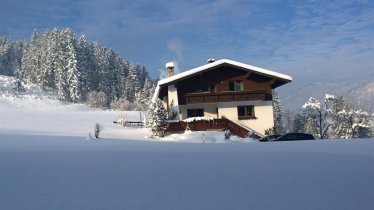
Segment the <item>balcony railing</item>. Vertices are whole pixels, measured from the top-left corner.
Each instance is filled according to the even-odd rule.
[[[272,95],[269,93],[265,91],[237,91],[233,92],[228,92],[210,93],[212,92],[206,93],[189,93],[185,95],[186,101],[187,104],[202,103],[210,103],[223,102],[242,101],[261,100],[263,101],[268,100],[272,100]]]
[[[172,133],[181,132],[185,131],[187,127],[191,130],[194,131],[198,131],[215,130],[219,129],[224,130],[230,130],[231,133],[240,137],[245,138],[249,136],[250,137],[254,139],[260,139],[261,135],[252,130],[253,129],[246,128],[237,124],[226,118],[221,118],[223,119],[205,120],[201,120],[189,122],[180,121],[176,122],[169,122],[167,123],[166,132],[168,133]]]

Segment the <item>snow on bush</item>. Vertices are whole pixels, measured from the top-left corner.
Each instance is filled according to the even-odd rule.
[[[188,118],[182,121],[187,122],[202,121],[212,121],[215,119],[212,117],[191,117],[193,118]]]
[[[126,125],[128,121],[125,117],[121,116],[120,117],[120,118],[112,123],[123,126],[127,126]]]

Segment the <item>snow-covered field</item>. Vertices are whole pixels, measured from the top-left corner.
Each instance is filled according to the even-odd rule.
[[[57,101],[53,96],[42,93],[35,87],[28,87],[28,93],[21,97],[13,96],[9,87],[10,78],[0,76],[0,209],[163,209],[330,209],[374,209],[374,140],[339,140],[262,143],[244,139],[233,139],[230,144],[223,140],[223,134],[219,132],[193,132],[168,136],[162,140],[152,139],[148,130],[134,127],[126,128],[111,124],[121,116],[132,120],[139,120],[139,113],[129,112],[100,111],[91,109],[83,105],[71,105]],[[88,133],[93,133],[93,126],[97,121],[105,127],[100,140],[88,140]]]

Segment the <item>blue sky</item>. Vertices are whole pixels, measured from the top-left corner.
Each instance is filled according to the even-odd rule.
[[[340,81],[354,79],[363,79],[374,76],[374,0],[352,0],[327,1],[309,0],[305,1],[291,0],[287,1],[271,0],[223,0],[207,1],[203,0],[181,1],[160,0],[156,1],[140,0],[135,1],[121,0],[14,0],[0,0],[0,34],[16,39],[28,40],[33,28],[42,31],[56,27],[70,27],[78,34],[85,34],[89,40],[97,40],[103,45],[113,49],[125,58],[145,65],[153,77],[157,77],[164,68],[164,64],[169,61],[176,61],[181,72],[204,64],[208,58],[227,58],[288,74],[295,78],[292,87],[296,88],[306,84],[321,81]]]

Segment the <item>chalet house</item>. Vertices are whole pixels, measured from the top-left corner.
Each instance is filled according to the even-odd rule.
[[[176,119],[183,120],[192,117],[203,116],[217,118],[226,118],[237,124],[251,129],[263,135],[266,129],[273,127],[272,90],[293,80],[290,76],[265,69],[226,59],[216,60],[210,59],[205,65],[174,75],[174,66],[173,62],[165,64],[168,72],[168,77],[159,81],[155,92],[154,99],[158,98],[162,100],[166,108],[170,112],[174,112]]]

